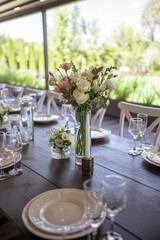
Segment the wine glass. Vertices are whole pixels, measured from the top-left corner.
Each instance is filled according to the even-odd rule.
[[[131,118],[129,124],[128,132],[133,136],[134,140],[134,148],[127,153],[133,156],[137,156],[141,154],[141,151],[140,150],[136,148],[136,142],[137,140],[140,136],[142,129],[141,131],[142,123],[142,119],[140,118]]]
[[[127,199],[126,190],[126,184],[123,178],[123,177],[116,175],[106,175],[102,182],[102,196],[104,207],[110,219],[110,231],[106,232],[104,236],[102,236],[102,240],[112,240],[116,239],[117,240],[122,240],[121,234],[114,232],[114,221],[115,215],[123,210],[126,206]]]
[[[9,176],[9,174],[4,172],[2,168],[2,164],[4,153],[5,155],[5,144],[6,140],[5,136],[5,132],[0,131],[0,180],[4,180],[8,178]]]
[[[64,121],[65,119],[66,125],[67,128],[68,124],[68,123],[71,118],[73,118],[74,113],[73,112],[73,108],[71,104],[62,104],[61,112],[61,116]]]
[[[141,143],[140,150],[143,151],[143,148],[144,150],[146,143],[147,145],[146,141],[145,136],[148,120],[148,115],[143,113],[138,113],[137,115],[137,119],[138,118],[142,119],[141,129],[140,140],[141,138]],[[145,142],[143,145],[142,140],[144,138]]]
[[[13,157],[14,167],[13,169],[9,171],[9,173],[11,176],[15,176],[19,175],[23,173],[23,170],[19,168],[16,167],[16,152],[20,151],[22,147],[22,142],[20,132],[16,131],[8,131],[10,132],[6,132],[6,150],[11,153],[11,154]]]
[[[90,225],[91,226],[93,230],[92,237],[93,240],[96,240],[97,230],[100,225],[103,222],[100,220],[104,219],[105,215],[105,211],[103,210],[102,195],[101,193],[102,183],[92,179],[87,179],[89,180],[84,181],[83,185],[83,189],[87,191],[87,193],[85,196],[85,201],[86,213],[87,217],[91,220]],[[96,199],[96,203],[93,207],[93,201],[94,203]]]

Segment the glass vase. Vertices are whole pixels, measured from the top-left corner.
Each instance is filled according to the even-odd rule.
[[[51,157],[57,159],[65,159],[69,158],[72,152],[70,147],[55,147],[57,148],[51,147]]]
[[[75,112],[75,161],[76,165],[82,165],[82,159],[85,155],[86,158],[90,158],[91,152],[91,111],[86,111],[88,112],[82,111],[80,112]]]

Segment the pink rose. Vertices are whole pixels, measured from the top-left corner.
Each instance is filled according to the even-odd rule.
[[[68,70],[72,67],[72,63],[63,63],[65,64],[60,64],[60,66],[58,67],[65,69],[63,70]]]
[[[69,88],[69,83],[67,81],[61,80],[60,83],[60,88],[65,88],[68,92]]]
[[[68,82],[68,78],[69,77],[65,76],[60,80],[63,81],[64,81]]]
[[[86,72],[85,71],[81,73],[81,76],[86,76]]]
[[[55,88],[55,92],[57,93],[61,93],[60,89],[57,85]]]
[[[57,83],[57,79],[56,78],[52,76],[49,80],[49,85],[53,86],[54,85]]]

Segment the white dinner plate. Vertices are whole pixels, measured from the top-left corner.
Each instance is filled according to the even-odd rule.
[[[91,127],[91,139],[98,139],[105,138],[105,137],[110,135],[111,134],[111,130],[106,128],[103,128]]]
[[[151,150],[146,150],[142,152],[142,156],[144,159],[145,160],[150,163],[156,166],[159,166],[160,168],[160,154],[157,149],[149,149]]]
[[[59,117],[58,115],[44,114],[37,114],[36,116],[35,114],[33,121],[34,119],[34,122],[42,123],[46,123],[54,121],[56,121],[60,118]]]
[[[56,240],[62,239],[62,234],[49,233],[47,232],[42,231],[35,226],[33,225],[28,216],[28,212],[31,206],[37,198],[41,195],[41,196],[46,194],[48,192],[46,192],[37,196],[28,202],[24,208],[22,214],[22,219],[25,226],[29,231],[39,237],[47,239]],[[65,234],[65,239],[72,239],[81,237],[91,233],[93,230],[91,226],[89,226],[84,229],[80,231],[75,232],[73,233]],[[105,219],[105,215],[102,220],[99,222],[99,226],[102,224]],[[58,189],[56,190],[50,190],[53,191],[59,191],[64,189]],[[68,189],[66,188],[67,191],[71,191],[74,189]],[[84,191],[82,190],[75,189],[73,190],[80,191]]]
[[[9,156],[6,156],[2,162],[2,169],[5,169],[14,165],[13,158],[10,153],[6,154]],[[21,153],[17,152],[15,154],[16,163],[17,163],[21,160],[22,156]]]
[[[64,233],[73,233],[84,229],[89,226],[90,222],[88,218],[85,213],[85,199],[84,195],[86,192],[81,190],[73,189],[59,189],[50,191],[45,194],[40,195],[32,204],[29,209],[28,214],[29,218],[33,225],[42,230],[46,232],[59,234]],[[89,198],[87,193],[87,198]],[[95,203],[93,207],[95,208]]]

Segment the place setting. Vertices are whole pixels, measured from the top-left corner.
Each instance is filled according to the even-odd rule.
[[[115,216],[119,212],[123,210],[126,206],[127,197],[126,194],[126,184],[123,178],[117,175],[108,175],[100,182],[93,179],[88,179],[83,182],[83,190],[80,189],[66,188],[51,190],[40,194],[35,197],[28,202],[25,206],[22,213],[22,220],[26,228],[32,233],[37,236],[47,239],[57,240],[60,239],[71,239],[80,237],[92,234],[92,239],[96,240],[97,232],[98,229],[105,219],[106,218],[106,214]],[[121,237],[119,234],[114,232],[112,228],[110,231],[106,233],[102,236],[104,240],[106,236],[113,235]],[[116,189],[116,194],[112,195],[111,189]],[[111,210],[110,206],[114,206],[116,210]],[[109,194],[112,198],[112,202],[110,202]],[[117,202],[117,196],[119,200]]]

